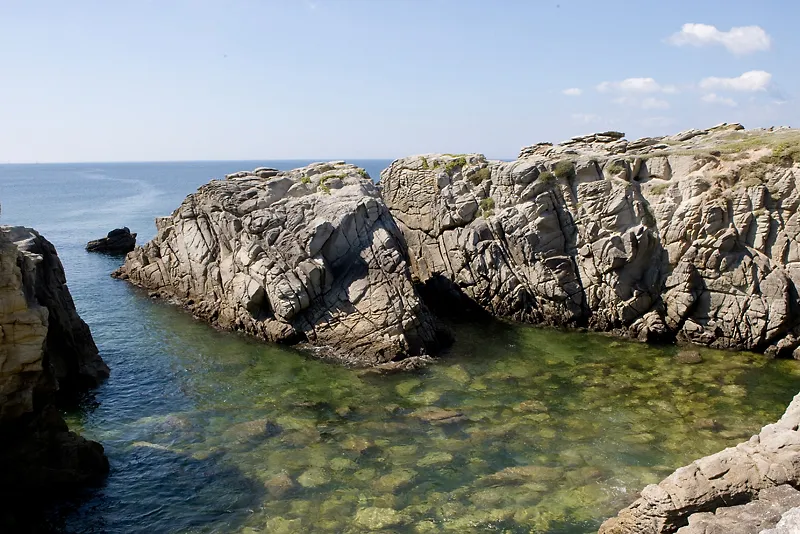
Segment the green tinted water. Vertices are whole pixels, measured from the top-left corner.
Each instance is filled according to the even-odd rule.
[[[635,497],[637,491],[691,460],[740,442],[780,416],[800,383],[800,369],[795,361],[770,361],[759,355],[702,350],[702,364],[677,364],[675,347],[657,348],[601,336],[496,323],[485,325],[455,325],[457,343],[438,363],[418,373],[378,377],[314,360],[292,350],[250,342],[236,335],[215,332],[178,311],[137,297],[147,331],[130,333],[152,352],[135,356],[142,367],[153,357],[155,371],[100,393],[100,407],[70,416],[72,427],[105,444],[113,465],[110,482],[65,521],[67,530],[115,532],[361,532],[380,528],[395,532],[589,532]]]

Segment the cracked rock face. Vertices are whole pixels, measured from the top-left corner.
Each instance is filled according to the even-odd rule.
[[[108,375],[108,368],[99,356],[88,327],[78,315],[68,289],[62,265],[52,244],[31,228],[2,226],[0,230],[0,499],[4,504],[0,509],[0,530],[15,531],[19,528],[17,513],[47,496],[70,491],[79,486],[102,479],[109,467],[102,446],[70,432],[53,402],[59,394],[71,394],[96,385]]]
[[[597,330],[613,331],[643,340],[675,338],[720,348],[763,350],[790,355],[800,344],[795,332],[800,318],[797,285],[800,281],[799,214],[800,130],[743,130],[740,125],[722,125],[708,130],[694,130],[668,137],[626,141],[618,131],[578,137],[558,145],[544,143],[527,147],[514,162],[491,161],[478,154],[416,156],[395,161],[381,176],[382,193],[408,244],[413,276],[443,296],[466,299],[492,314],[537,324],[584,325]]]
[[[413,287],[402,237],[370,177],[361,169],[341,162],[316,164],[286,172],[265,168],[229,175],[226,180],[214,180],[186,198],[172,216],[156,220],[158,234],[152,241],[130,253],[116,276],[180,301],[195,314],[223,328],[240,330],[269,341],[293,343],[307,341],[322,353],[353,364],[376,365],[402,358],[422,356],[438,347],[440,333]]]
[[[650,485],[644,488],[639,499],[601,526],[598,534],[663,534],[675,532],[682,534],[704,534],[708,532],[757,533],[766,528],[777,527],[783,516],[788,514],[785,524],[795,519],[797,512],[791,510],[800,506],[800,493],[795,488],[800,482],[800,394],[798,394],[778,422],[766,426],[748,441],[696,461],[679,469],[657,485]]]

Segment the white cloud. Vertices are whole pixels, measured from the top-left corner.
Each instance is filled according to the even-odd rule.
[[[722,97],[714,93],[710,93],[703,96],[702,99],[705,102],[713,104],[718,104],[725,105],[731,107],[737,107],[737,102],[731,98]]]
[[[654,93],[658,92],[671,93],[676,93],[678,88],[673,85],[669,85],[663,86],[658,83],[651,77],[645,78],[630,78],[620,81],[604,81],[596,86],[597,91],[602,92],[646,93]]]
[[[563,89],[562,94],[569,96],[579,96],[582,94],[582,90],[579,88],[569,88],[564,90]]]
[[[681,31],[668,38],[669,43],[678,46],[688,45],[699,46],[714,45],[721,44],[733,54],[740,55],[769,50],[771,46],[771,38],[760,26],[733,27],[727,32],[718,30],[715,26],[704,24],[688,23],[683,25]]]
[[[733,78],[709,77],[703,79],[700,83],[700,88],[708,90],[728,90],[748,92],[765,91],[771,82],[772,75],[765,71],[750,71],[742,74],[741,76]]]
[[[583,123],[587,124],[600,122],[601,118],[600,116],[593,114],[584,114],[576,113],[571,116],[573,120]]]
[[[622,96],[613,100],[614,103],[631,107],[635,107],[643,109],[668,109],[671,105],[665,100],[652,97],[640,98],[628,96]]]

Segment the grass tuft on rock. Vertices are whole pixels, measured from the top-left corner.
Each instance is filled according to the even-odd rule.
[[[556,163],[553,169],[553,175],[557,178],[571,179],[576,176],[575,166],[573,162],[568,160],[563,160]]]
[[[460,156],[452,160],[448,161],[445,165],[445,170],[449,175],[455,168],[461,168],[466,165],[466,157]]]
[[[480,202],[480,208],[482,216],[487,217],[492,216],[495,205],[493,198],[487,197]]]
[[[488,180],[491,176],[491,170],[488,168],[483,168],[469,176],[469,180],[472,184],[476,186],[483,182],[484,180]]]

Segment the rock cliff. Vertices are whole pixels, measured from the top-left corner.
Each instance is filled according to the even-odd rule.
[[[796,488],[800,482],[800,394],[794,398],[779,422],[766,426],[748,441],[696,461],[679,469],[657,485],[651,485],[644,488],[639,499],[600,527],[599,534],[704,534],[720,532],[748,534],[777,526],[776,532],[789,532],[793,530],[781,530],[785,524],[798,525],[797,517],[800,512],[800,492]]]
[[[439,299],[447,297],[474,304],[494,315],[537,324],[584,325],[597,330],[619,332],[642,340],[677,339],[720,348],[766,350],[776,354],[791,354],[798,346],[800,258],[799,228],[800,131],[790,129],[744,130],[740,125],[722,125],[706,130],[692,130],[673,136],[626,141],[618,131],[573,138],[558,145],[544,143],[523,149],[517,161],[490,161],[480,154],[415,156],[395,161],[381,176],[382,195],[407,242],[413,276]]]
[[[130,253],[115,275],[169,298],[177,299],[197,316],[223,328],[239,330],[272,342],[309,342],[321,353],[352,364],[377,365],[403,359],[409,366],[437,347],[443,337],[413,287],[402,237],[370,177],[361,169],[341,162],[316,164],[286,172],[265,168],[230,175],[224,180],[212,181],[187,198],[171,216],[157,219],[157,237]]]
[[[14,514],[49,496],[100,478],[108,471],[108,463],[99,444],[84,439],[69,431],[53,403],[58,398],[97,384],[108,375],[108,368],[100,358],[88,328],[78,315],[68,289],[62,265],[52,244],[31,229],[19,227],[0,227],[0,501],[4,503],[0,515],[0,530],[16,531],[21,525],[14,523]]]

